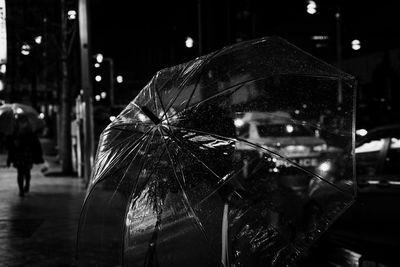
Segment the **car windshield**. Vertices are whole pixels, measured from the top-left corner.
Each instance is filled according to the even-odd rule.
[[[259,133],[260,137],[285,137],[306,136],[314,136],[314,133],[310,130],[305,127],[300,125],[286,124],[260,124],[262,125],[257,125],[257,129]]]

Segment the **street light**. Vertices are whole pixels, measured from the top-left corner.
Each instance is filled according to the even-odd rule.
[[[190,37],[186,37],[185,44],[186,47],[188,48],[192,48],[194,43],[194,40]]]
[[[75,20],[77,15],[77,12],[74,10],[69,10],[67,13],[68,20]]]
[[[0,73],[1,73],[5,74],[6,72],[6,64],[1,64],[0,67]]]
[[[38,35],[40,36],[36,36],[34,39],[36,44],[41,44],[42,42],[42,36]]]
[[[335,12],[336,28],[336,49],[337,65],[338,69],[341,69],[342,55],[341,32],[341,14],[340,9],[338,6],[336,14]],[[340,78],[338,80],[338,88],[337,86],[338,94],[338,104],[341,105],[343,101],[342,90],[342,82]]]
[[[317,11],[317,6],[315,1],[309,0],[307,6],[307,13],[311,14],[311,15],[316,13]]]
[[[361,48],[361,44],[359,40],[356,39],[351,42],[352,48],[354,50],[359,50]]]
[[[102,63],[104,58],[102,54],[100,53],[96,54],[95,56],[97,63]]]
[[[108,63],[109,65],[109,79],[110,85],[109,83],[110,89],[110,93],[109,91],[110,97],[109,95],[110,101],[110,105],[113,106],[114,104],[114,63],[113,59],[108,57],[104,57],[101,53],[99,53],[94,56],[97,62],[98,63],[95,63],[95,68],[100,67],[100,65],[96,65],[102,63],[103,61]],[[122,79],[122,76],[120,76],[121,78],[119,79]]]
[[[119,75],[116,77],[117,84],[118,83],[122,83],[123,81],[123,76]]]
[[[30,54],[31,46],[27,43],[23,43],[22,47],[21,48],[21,53],[24,55],[28,55]]]

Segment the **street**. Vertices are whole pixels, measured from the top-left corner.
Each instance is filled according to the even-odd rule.
[[[32,171],[31,192],[23,198],[18,196],[18,189],[16,181],[16,172],[14,168],[6,168],[5,163],[6,155],[0,154],[0,267],[27,266],[76,266],[75,255],[77,228],[81,205],[84,199],[85,191],[82,180],[76,177],[61,176],[57,174],[60,165],[51,162],[52,159],[46,156],[46,160],[50,162],[50,169],[45,176],[41,171],[41,166],[35,166]],[[395,235],[380,244],[387,244],[385,251],[369,250],[369,244],[375,240],[370,231],[361,234],[361,228],[375,229],[373,233],[380,236],[389,236],[389,234],[383,235],[385,219],[380,223],[370,224],[374,218],[360,218],[355,222],[350,218],[358,218],[360,214],[354,217],[351,209],[343,215],[321,239],[310,252],[309,256],[299,262],[299,266],[320,266],[321,262],[330,266],[358,266],[358,259],[362,256],[372,264],[379,262],[385,262],[385,266],[396,266],[395,252],[390,248],[398,247]],[[369,202],[368,207],[374,207],[375,211],[382,208],[379,202],[372,206]],[[366,201],[373,198],[361,199],[357,206],[362,205]],[[393,231],[393,227],[389,227],[388,232]],[[371,255],[376,260],[368,260]],[[379,218],[387,218],[387,216],[380,216]],[[388,244],[391,239],[394,244]],[[382,227],[376,228],[376,224]],[[353,250],[343,249],[347,247]],[[378,252],[380,257],[375,256]]]
[[[0,267],[25,266],[74,266],[75,246],[77,227],[81,205],[84,199],[85,191],[81,178],[55,175],[45,176],[40,172],[40,166],[35,166],[32,171],[31,192],[23,198],[19,197],[16,176],[16,169],[5,167],[5,155],[0,155]],[[51,164],[49,172],[51,174],[52,169],[57,170],[57,165]]]

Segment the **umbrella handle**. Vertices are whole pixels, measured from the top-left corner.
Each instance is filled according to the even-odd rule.
[[[227,267],[229,266],[229,257],[228,238],[228,218],[229,206],[228,202],[225,202],[224,207],[222,223],[222,235],[221,233],[222,239],[221,259],[222,266]]]

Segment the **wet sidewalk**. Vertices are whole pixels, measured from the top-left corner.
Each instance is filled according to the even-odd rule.
[[[41,166],[35,166],[32,171],[31,190],[25,197],[19,197],[16,176],[16,169],[5,167],[5,155],[0,155],[0,267],[25,266],[37,267],[52,266],[75,266],[75,246],[80,209],[85,195],[85,188],[81,178],[57,175],[57,164],[51,164],[46,177],[41,171]]]

